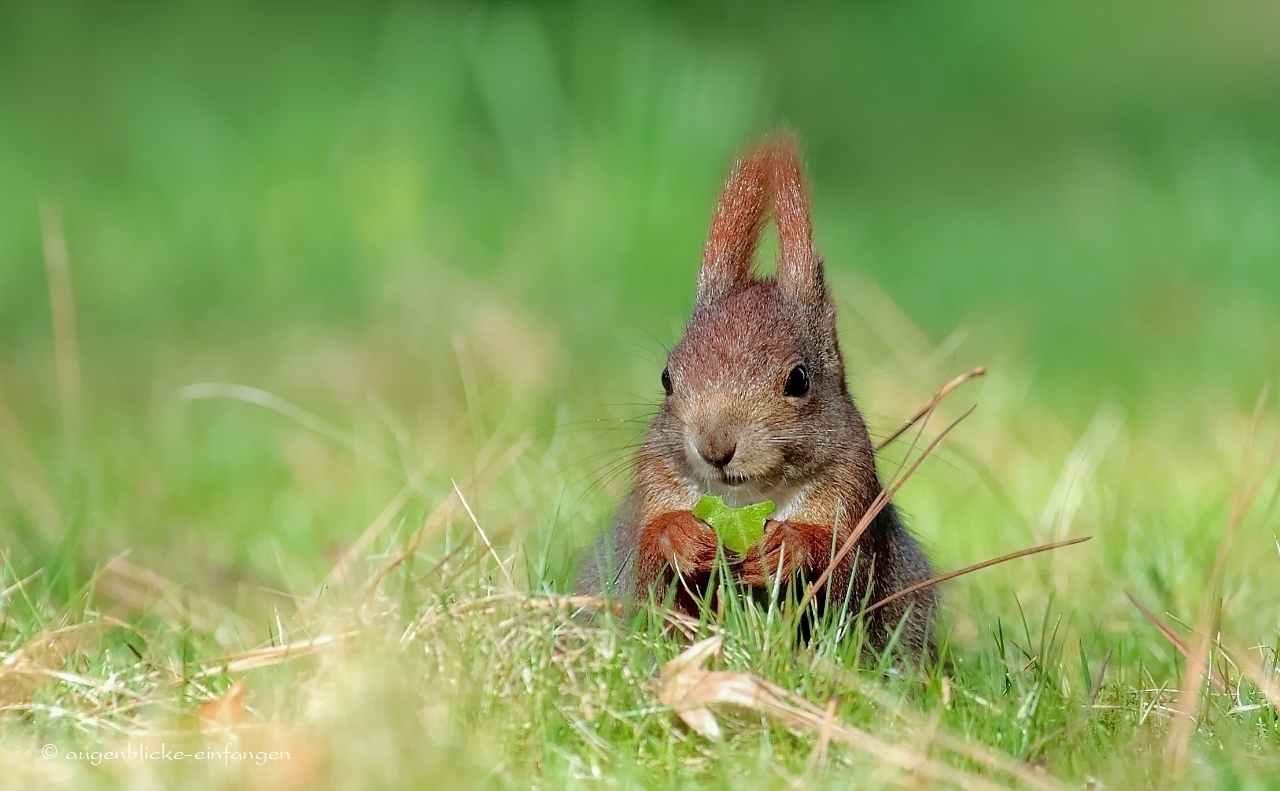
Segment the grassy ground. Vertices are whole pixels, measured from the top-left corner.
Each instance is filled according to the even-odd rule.
[[[403,787],[1274,787],[1280,769],[1275,662],[1280,635],[1276,394],[1254,406],[1275,375],[1280,333],[1280,119],[1275,14],[1254,4],[907,5],[702,12],[647,5],[376,5],[116,7],[58,3],[0,7],[0,739],[6,787]],[[662,703],[658,669],[690,643],[648,614],[582,619],[544,599],[568,590],[573,560],[603,528],[627,483],[629,454],[659,393],[661,357],[688,313],[701,234],[733,150],[781,119],[801,133],[814,182],[818,232],[840,307],[854,391],[876,434],[887,434],[943,382],[978,363],[991,371],[946,401],[939,419],[979,407],[906,485],[898,501],[943,570],[1049,540],[1092,535],[1090,542],[958,578],[944,588],[951,668],[905,679],[832,639],[797,648],[773,614],[736,609],[694,631],[723,638],[717,669],[757,674],[900,750],[863,749],[744,713],[723,715],[720,744],[687,729]],[[93,759],[94,751],[160,749],[231,745],[249,760]],[[50,310],[50,296],[60,240],[67,246],[73,312]],[[908,450],[902,441],[884,451],[886,473]],[[1176,641],[1141,614],[1129,594],[1153,612]]]

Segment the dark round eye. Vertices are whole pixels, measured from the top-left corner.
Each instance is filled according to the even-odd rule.
[[[661,374],[661,383],[667,395],[671,395],[673,390],[669,369],[664,367],[664,368]]]
[[[784,386],[784,395],[791,397],[798,397],[803,396],[808,392],[810,384],[809,376],[805,367],[801,365],[791,369]]]

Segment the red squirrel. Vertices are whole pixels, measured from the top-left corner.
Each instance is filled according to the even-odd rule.
[[[693,612],[715,566],[718,540],[712,528],[694,517],[691,510],[703,494],[719,495],[732,508],[772,499],[776,506],[760,543],[741,556],[725,550],[735,581],[748,588],[772,590],[776,579],[802,584],[815,582],[881,490],[872,443],[863,419],[848,390],[836,328],[835,304],[825,284],[823,262],[814,247],[809,199],[796,142],[791,136],[773,135],[737,160],[719,198],[697,279],[696,305],[683,337],[671,351],[660,379],[666,394],[638,452],[635,484],[613,523],[612,534],[581,567],[578,587],[581,592],[606,593],[633,599],[662,598],[675,586],[675,607]],[[832,572],[818,601],[838,607],[847,601],[850,612],[933,576],[931,565],[896,510],[889,503]],[[933,620],[938,601],[928,587],[867,615],[870,646],[883,651],[900,628],[897,646],[917,661],[933,653]],[[776,278],[759,277],[752,270],[760,235],[771,215],[778,229],[779,249]]]

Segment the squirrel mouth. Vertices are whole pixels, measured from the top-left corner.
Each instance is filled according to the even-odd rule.
[[[726,473],[722,473],[720,477],[723,483],[730,486],[740,486],[746,484],[748,480],[747,476],[733,475]]]

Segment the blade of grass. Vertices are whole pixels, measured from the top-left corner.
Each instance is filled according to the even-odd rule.
[[[1016,551],[953,571],[907,587],[864,608],[854,618],[859,618],[906,596],[964,575],[1012,560],[1077,544],[1090,540],[1092,536],[1085,536],[1041,545]]]
[[[76,433],[79,421],[82,399],[82,386],[76,328],[76,314],[62,214],[59,206],[51,201],[40,205],[43,253],[46,267],[54,343],[54,352],[59,394],[65,429],[69,439]]]
[[[890,486],[880,492],[841,546],[822,573],[807,589],[796,611],[803,612],[822,588],[840,562],[847,556],[875,518],[902,486],[915,472],[923,462],[946,436],[950,434],[962,421],[972,414],[976,407],[971,407],[939,434],[904,473],[892,480]]]
[[[197,383],[178,388],[177,395],[180,400],[224,399],[239,401],[263,407],[279,414],[318,434],[347,448],[385,470],[396,471],[396,467],[387,460],[382,453],[355,439],[331,423],[285,399],[264,390],[244,385],[224,383]]]
[[[198,665],[218,665],[183,678],[176,679],[174,683],[179,684],[227,674],[273,666],[289,660],[309,655],[317,651],[343,643],[358,636],[355,630],[335,634],[323,635],[278,646],[270,646],[208,660],[198,661]]]
[[[982,776],[961,770],[909,747],[884,741],[861,729],[840,722],[804,698],[752,674],[705,670],[702,666],[721,648],[721,638],[716,636],[697,643],[662,667],[659,698],[693,729],[710,739],[719,740],[720,730],[712,707],[742,710],[762,715],[797,733],[828,733],[829,739],[861,751],[889,766],[919,777],[962,788],[998,789],[1003,787]]]
[[[346,577],[355,561],[367,550],[405,505],[414,493],[421,486],[431,462],[426,462],[416,470],[401,490],[357,539],[342,555],[321,584],[330,587],[340,584]]]
[[[365,585],[364,596],[371,595],[388,575],[415,554],[427,538],[448,522],[461,503],[456,488],[428,515],[421,527],[411,535],[401,552],[370,578]],[[495,477],[516,461],[530,445],[530,440],[526,435],[515,442],[497,459],[467,480],[468,487],[481,491]],[[486,444],[487,449],[493,440]],[[485,455],[483,448],[481,455]]]
[[[1252,480],[1253,452],[1268,394],[1268,388],[1264,387],[1256,403],[1247,433],[1228,523],[1223,533],[1195,629],[1197,640],[1191,652],[1173,707],[1176,713],[1168,733],[1165,748],[1166,762],[1173,776],[1178,775],[1185,764],[1197,711],[1201,701],[1201,679],[1207,672],[1214,624],[1219,620],[1221,612],[1221,590],[1227,561],[1237,533],[1271,470],[1280,458],[1280,438],[1276,443],[1258,480]]]
[[[984,366],[977,366],[946,383],[934,395],[931,399],[924,404],[896,430],[876,444],[874,450],[878,452],[894,441],[913,426],[922,418],[931,413],[942,400],[970,379],[986,376],[987,370]]]
[[[462,493],[456,481],[451,480],[453,491],[466,512],[485,546],[506,579],[509,586],[514,589],[515,585],[510,573],[496,552],[488,536],[485,532],[474,512]]]

